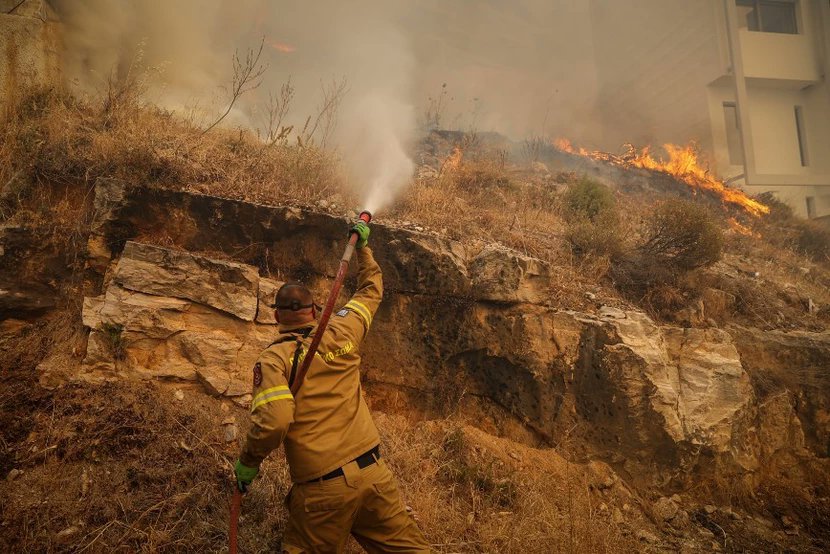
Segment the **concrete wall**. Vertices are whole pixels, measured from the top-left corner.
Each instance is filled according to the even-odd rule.
[[[752,124],[751,128],[757,172],[762,174],[783,175],[804,175],[812,173],[811,167],[802,167],[794,109],[795,105],[804,105],[806,100],[803,93],[797,90],[779,89],[763,87],[748,87],[748,108]],[[814,119],[804,110],[808,128],[822,126],[821,122]],[[811,152],[810,161],[818,152]],[[812,149],[808,143],[808,152]]]
[[[39,0],[14,1],[0,0],[0,104],[4,104],[13,99],[21,87],[34,84],[47,84],[55,82],[60,78],[60,38],[57,24],[48,8]]]

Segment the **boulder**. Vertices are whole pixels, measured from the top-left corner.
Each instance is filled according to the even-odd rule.
[[[467,296],[470,292],[470,281],[466,265],[466,250],[461,243],[428,235],[415,235],[410,233],[402,234],[386,243],[379,261],[383,270],[385,290],[392,291],[447,296]]]
[[[742,364],[754,382],[763,403],[781,393],[788,391],[797,397],[797,402],[789,396],[795,414],[803,430],[805,446],[812,452],[823,457],[830,455],[830,397],[827,393],[830,388],[830,374],[827,370],[830,365],[830,334],[799,331],[764,331],[736,326],[730,326],[729,331],[739,351]],[[779,421],[771,425],[781,429],[790,428],[782,411],[772,418]],[[773,411],[786,410],[784,397],[766,406]],[[798,433],[787,431],[785,435],[795,439],[794,446],[799,444]],[[779,445],[780,441],[774,441],[771,445]]]
[[[487,245],[469,264],[469,273],[472,278],[472,289],[474,297],[479,300],[517,303],[521,302],[534,303],[543,303],[548,299],[549,280],[550,272],[548,264],[540,260],[519,254],[514,251],[495,245]]]
[[[657,373],[653,378],[654,382],[667,385],[670,381],[677,390],[664,395],[662,406],[677,399],[677,419],[673,421],[681,425],[683,439],[694,444],[704,444],[720,452],[727,452],[732,444],[734,422],[740,411],[750,403],[753,396],[749,378],[741,364],[739,355],[728,333],[715,329],[699,329],[663,327],[662,331],[669,359],[668,369],[672,376],[662,381]],[[658,391],[667,392],[668,388],[658,386]]]
[[[575,389],[578,411],[598,429],[594,439],[600,446],[609,445],[615,456],[622,452],[631,459],[645,463],[675,464],[678,456],[698,456],[701,447],[729,456],[735,440],[733,433],[734,420],[753,399],[748,377],[742,368],[738,354],[728,333],[714,329],[687,329],[658,325],[642,312],[627,311],[622,319],[579,317],[588,326],[581,338],[581,359],[577,364]]]
[[[256,269],[241,263],[211,259],[185,252],[129,241],[125,246],[114,277],[115,283],[126,289],[161,296],[188,299],[226,312],[246,321],[252,321],[256,318],[259,277]]]
[[[611,306],[603,305],[599,311],[599,317],[606,319],[625,319],[626,315],[624,311],[620,309]]]

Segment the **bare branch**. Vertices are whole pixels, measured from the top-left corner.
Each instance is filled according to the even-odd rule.
[[[227,117],[240,97],[246,93],[256,89],[262,84],[262,75],[266,72],[267,66],[260,63],[260,60],[264,45],[264,38],[260,43],[258,50],[248,48],[244,61],[240,58],[238,50],[235,53],[233,59],[233,74],[230,100],[226,110],[218,119],[201,132],[201,136],[207,133]]]
[[[321,87],[323,98],[312,124],[310,117],[307,121],[302,133],[302,138],[298,137],[298,143],[307,145],[312,144],[316,133],[320,131],[319,143],[321,147],[325,147],[326,143],[336,127],[336,118],[338,109],[343,97],[347,91],[347,81],[344,76],[340,81],[333,80],[328,87],[321,82]]]
[[[282,123],[289,110],[290,104],[294,96],[294,88],[291,82],[291,77],[289,76],[288,80],[281,86],[279,94],[270,93],[267,109],[267,133],[266,140],[268,144],[273,144],[279,141],[285,140],[293,128],[293,126],[282,126]]]

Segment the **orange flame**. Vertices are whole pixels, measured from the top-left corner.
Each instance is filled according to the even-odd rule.
[[[638,151],[632,145],[627,145],[628,151],[624,156],[617,156],[600,151],[590,152],[581,147],[577,151],[567,139],[555,139],[553,146],[562,151],[612,163],[624,167],[637,167],[666,173],[694,188],[708,190],[720,197],[722,201],[740,206],[753,215],[758,216],[769,213],[769,207],[748,197],[745,193],[737,189],[727,187],[723,182],[711,175],[708,168],[700,160],[697,148],[694,143],[682,146],[664,143],[663,148],[669,156],[669,160],[655,159],[650,153],[650,147],[647,146]]]
[[[460,166],[463,156],[463,152],[460,147],[456,146],[453,151],[443,162],[439,173],[442,174],[447,171],[451,171],[456,169]]]
[[[737,233],[746,236],[750,236],[754,237],[759,236],[750,229],[750,228],[742,224],[733,217],[728,219],[728,222],[731,228]]]
[[[585,149],[581,147],[578,150],[574,148],[570,140],[563,138],[558,138],[553,141],[554,147],[562,151],[569,153],[576,154],[584,156],[590,156],[590,153]]]
[[[285,53],[290,53],[294,52],[297,48],[292,45],[273,40],[269,40],[268,43],[271,47],[280,52]]]

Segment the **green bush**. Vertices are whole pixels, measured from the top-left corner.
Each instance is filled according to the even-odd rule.
[[[576,220],[587,219],[593,221],[606,214],[614,212],[616,204],[613,192],[606,186],[596,181],[583,177],[569,187],[564,196],[565,215],[570,220]]]
[[[623,244],[620,227],[615,212],[607,212],[599,215],[593,220],[586,218],[572,220],[565,234],[574,253],[580,256],[590,255],[616,257],[620,255],[623,249]]]
[[[655,210],[647,224],[644,241],[638,248],[642,259],[660,265],[669,270],[683,272],[710,265],[718,261],[721,257],[723,246],[723,234],[720,227],[705,207],[692,201],[680,200],[671,200],[662,204]]]
[[[122,325],[105,322],[101,324],[99,331],[103,333],[104,337],[112,355],[115,360],[123,360],[126,356],[126,346],[123,334],[124,329]]]
[[[493,506],[503,509],[512,507],[517,500],[518,488],[515,482],[508,477],[500,477],[496,469],[496,460],[470,459],[470,447],[466,442],[463,430],[457,427],[445,437],[443,443],[443,458],[439,475],[442,480],[449,484],[462,486],[481,495],[482,500],[489,502]]]
[[[658,318],[677,311],[699,293],[688,278],[694,270],[714,263],[720,259],[723,245],[723,238],[721,229],[705,207],[690,201],[672,200],[659,205],[647,220],[640,244],[630,251],[622,254],[613,260],[610,273],[616,287],[631,300],[639,303]]]
[[[564,235],[570,244],[573,252],[579,256],[594,255],[615,257],[623,250],[616,202],[612,191],[604,185],[583,176],[577,181],[570,185],[563,197],[564,214],[569,226]]]

